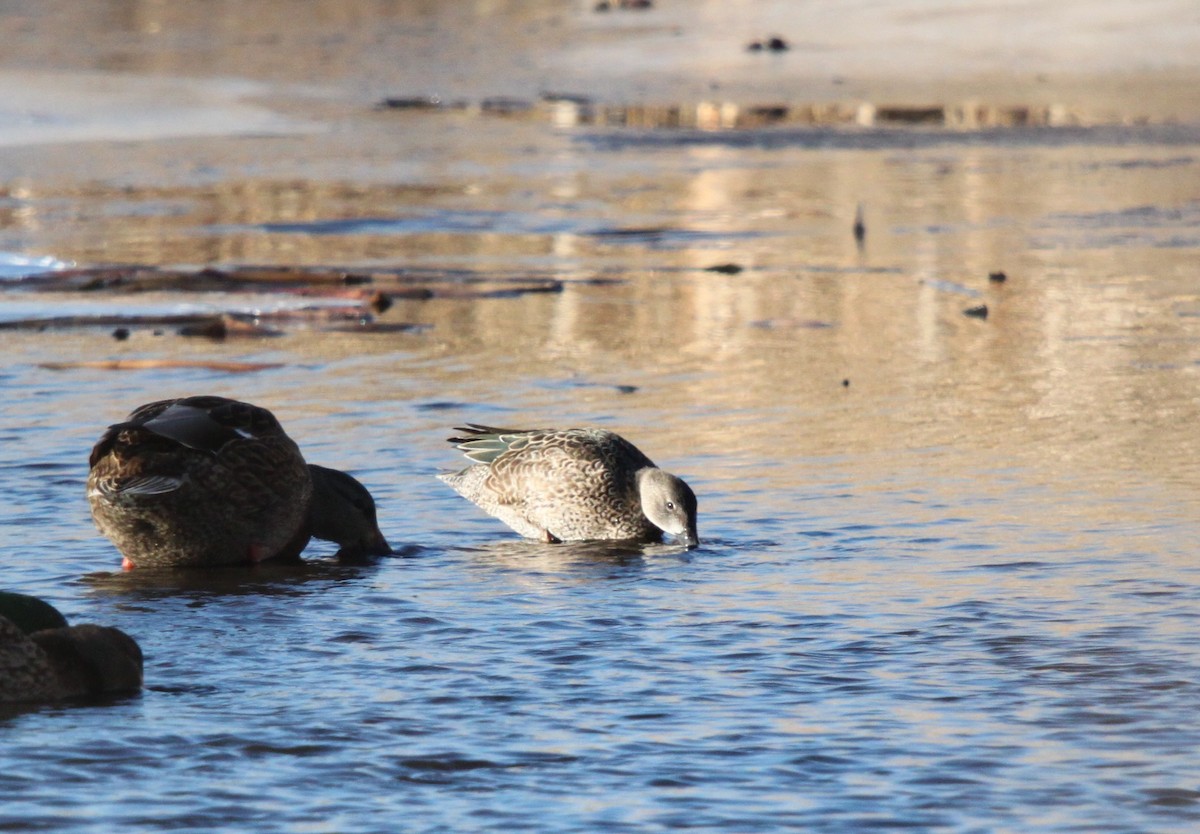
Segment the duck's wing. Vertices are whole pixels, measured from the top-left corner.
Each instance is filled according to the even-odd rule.
[[[531,443],[553,431],[545,429],[519,429],[492,427],[479,424],[468,423],[464,426],[454,428],[456,432],[462,432],[461,436],[453,436],[447,439],[464,453],[467,458],[477,463],[491,464],[501,455],[507,452],[515,452],[527,447]]]
[[[125,421],[111,425],[93,448],[88,462],[92,468],[120,443],[127,457],[142,445],[162,446],[162,439],[186,448],[215,455],[230,441],[242,438],[284,436],[282,428],[272,413],[264,408],[217,396],[197,396],[187,398],[164,400],[148,403],[134,410]]]
[[[219,397],[204,396],[181,399],[171,403],[140,424],[140,428],[194,450],[216,454],[231,440],[269,437],[283,435],[282,427],[268,409],[242,402]]]

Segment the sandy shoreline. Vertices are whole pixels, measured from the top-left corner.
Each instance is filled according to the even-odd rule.
[[[163,8],[133,3],[135,22],[105,16],[94,9],[49,2],[0,18],[0,34],[8,33],[11,46],[0,60],[0,145],[304,132],[330,112],[345,115],[366,111],[383,96],[428,95],[475,104],[492,96],[535,101],[549,90],[612,105],[697,105],[882,107],[1019,108],[1067,115],[1072,124],[1200,121],[1200,6],[1180,0],[1069,0],[1049,6],[1020,2],[985,5],[956,0],[854,3],[658,1],[649,10],[596,12],[592,3],[531,2],[516,7],[444,8],[445,4],[397,13],[364,10],[355,16],[334,5],[316,4],[327,13],[298,20],[285,4],[266,0],[252,16],[231,7],[214,14],[189,6]],[[60,16],[71,15],[92,37],[69,51],[61,48]],[[787,50],[751,52],[746,44],[775,34],[785,41]]]
[[[1142,119],[1192,121],[1200,117],[1200,7],[1176,0],[1135,3],[1124,0],[1071,0],[1050,5],[1021,2],[985,4],[947,0],[901,3],[878,0],[856,4],[767,2],[756,3],[696,3],[696,12],[667,2],[642,17],[643,25],[612,37],[613,28],[592,22],[594,40],[556,58],[553,65],[569,77],[590,78],[620,98],[639,94],[660,99],[684,89],[690,97],[719,95],[742,102],[773,96],[792,102],[846,100],[901,104],[951,104],[971,100],[993,105],[1061,106],[1086,112],[1095,120],[1122,122]],[[778,53],[748,51],[745,44],[772,35],[783,37],[789,49]]]

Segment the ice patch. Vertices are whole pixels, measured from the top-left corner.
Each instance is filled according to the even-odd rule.
[[[51,256],[44,256],[38,257],[0,251],[0,280],[15,280],[47,272],[56,271],[72,267],[75,263],[62,261]]]

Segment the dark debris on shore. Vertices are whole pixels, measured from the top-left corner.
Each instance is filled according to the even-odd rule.
[[[113,328],[114,339],[126,340],[130,328],[177,328],[178,335],[216,339],[279,336],[289,326],[337,332],[386,333],[421,331],[429,325],[403,322],[381,322],[377,318],[400,300],[419,302],[435,299],[483,299],[512,298],[531,293],[559,293],[565,287],[561,280],[549,277],[484,275],[466,270],[350,270],[328,267],[256,266],[217,268],[174,268],[139,265],[111,265],[47,272],[4,283],[6,292],[75,293],[117,296],[153,292],[175,292],[223,294],[254,293],[313,299],[313,304],[270,311],[245,312],[238,310],[175,314],[114,314],[50,316],[0,321],[0,330],[45,330],[87,327]]]

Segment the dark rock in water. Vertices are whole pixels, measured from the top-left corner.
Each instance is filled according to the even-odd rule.
[[[387,97],[380,102],[379,107],[389,109],[421,110],[426,109],[439,109],[446,106],[439,96],[430,95],[428,96],[407,96]]]
[[[244,321],[228,314],[199,320],[180,327],[177,332],[181,336],[206,338],[218,341],[233,337],[265,337],[282,335],[279,331],[248,321]]]
[[[382,292],[375,292],[368,297],[366,304],[376,313],[382,313],[393,307],[393,302],[390,296]]]
[[[963,310],[963,314],[970,317],[985,319],[988,317],[988,308],[986,304],[981,304],[976,306],[970,307]]]
[[[209,338],[215,340],[222,340],[228,335],[227,324],[223,318],[219,317],[214,318],[193,324],[183,326],[177,331],[180,336]]]
[[[113,338],[118,341],[126,341],[130,336],[130,329],[123,327],[117,327],[112,333]]]
[[[751,41],[746,47],[748,51],[753,52],[769,51],[777,53],[790,50],[790,46],[785,39],[779,36],[770,36],[769,38]]]
[[[856,213],[854,223],[852,228],[855,240],[860,247],[864,243],[866,231],[865,224],[864,213],[862,204],[859,204],[856,209]]]
[[[1007,274],[1003,271],[993,271],[988,274],[989,281],[996,283],[1004,283],[1007,279]]]
[[[730,275],[737,275],[745,268],[736,263],[730,262],[704,267],[705,271]]]

